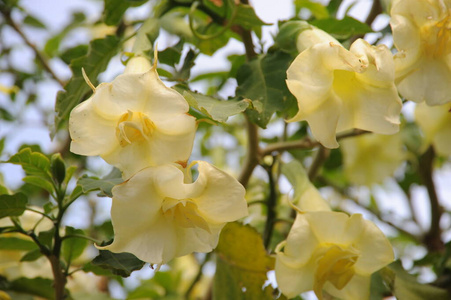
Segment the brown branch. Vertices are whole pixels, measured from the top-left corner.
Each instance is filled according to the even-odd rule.
[[[420,176],[424,185],[426,186],[430,201],[431,219],[430,229],[424,238],[424,242],[429,251],[436,252],[440,252],[445,249],[444,244],[441,238],[440,220],[441,218],[442,212],[436,191],[435,186],[433,179],[433,165],[435,154],[433,147],[432,146],[419,158],[419,168]]]
[[[382,13],[382,6],[380,2],[380,0],[373,0],[373,3],[370,11],[365,21],[366,24],[371,27],[374,21],[378,15]],[[350,39],[351,44],[356,40],[365,36],[363,35],[356,35]]]
[[[34,52],[38,60],[42,65],[43,67],[53,78],[55,80],[63,87],[65,85],[64,81],[60,79],[52,69],[48,63],[47,59],[27,37],[21,29],[14,21],[11,16],[11,11],[7,8],[1,5],[0,10],[6,21],[8,25],[10,25],[21,37],[24,41]]]
[[[247,152],[243,168],[240,174],[238,179],[241,184],[246,187],[255,167],[257,166],[260,160],[261,155],[260,153],[259,142],[258,129],[256,125],[250,121],[246,114],[245,117],[247,127],[248,139]]]
[[[262,156],[268,155],[274,152],[282,152],[287,150],[302,149],[310,149],[315,147],[321,145],[318,141],[314,141],[308,137],[298,141],[284,142],[276,143],[269,145],[265,148],[260,151]],[[357,136],[365,134],[370,133],[370,132],[358,129],[351,130],[352,131],[337,135],[337,140],[339,140],[350,137]]]
[[[321,168],[329,156],[330,152],[330,149],[323,147],[325,146],[320,145],[318,151],[318,152],[313,162],[308,171],[308,176],[310,181],[314,180],[318,174]]]

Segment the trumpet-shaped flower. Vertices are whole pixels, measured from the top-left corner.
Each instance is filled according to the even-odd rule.
[[[319,299],[323,299],[322,294],[323,290],[335,297],[346,300],[363,300],[369,298],[371,274],[393,261],[394,257],[393,251],[389,242],[382,232],[371,222],[363,219],[359,213],[349,216],[343,213],[328,211],[314,211],[298,214],[286,240],[278,245],[275,269],[277,282],[281,292],[290,298],[307,291],[313,290]]]
[[[343,165],[345,175],[352,183],[360,185],[370,185],[374,183],[381,183],[386,177],[391,176],[400,165],[405,158],[402,140],[399,134],[391,135],[368,134],[360,136],[345,139],[340,142],[344,161]]]
[[[451,105],[447,104],[439,106],[430,107],[422,103],[417,105],[415,112],[415,118],[424,135],[424,145],[422,146],[428,147],[429,145],[433,145],[436,152],[440,155],[447,156],[451,155]]]
[[[156,69],[156,64],[151,67],[148,61],[141,57],[131,58],[123,74],[118,76],[110,83],[102,83],[96,88],[92,97],[75,107],[71,113],[69,123],[69,129],[72,140],[71,151],[77,154],[89,156],[99,155],[107,162],[119,168],[123,173],[124,178],[128,178],[142,168],[174,162],[186,162],[191,153],[196,127],[196,123],[194,117],[188,115],[189,106],[184,98],[177,92],[165,86],[159,78]]]
[[[245,190],[237,180],[206,162],[197,161],[199,174],[197,180],[192,182],[190,174],[190,168],[182,169],[175,164],[171,164],[143,169],[124,183],[113,188],[112,221],[115,234],[114,243],[103,248],[115,252],[128,252],[133,254],[144,261],[155,264],[163,264],[175,257],[181,256],[194,252],[209,252],[217,246],[220,231],[227,222],[235,221],[247,215],[248,211],[246,202],[244,198]]]
[[[332,42],[325,42],[314,45],[299,54],[287,71],[287,85],[292,94],[297,98],[299,111],[289,122],[305,120],[309,123],[313,135],[320,143],[329,148],[337,148],[336,133],[350,129],[357,128],[383,134],[393,134],[399,130],[399,116],[402,104],[394,84],[394,65],[392,55],[386,46],[371,46],[366,41],[359,39],[353,43],[349,51],[340,45]]]
[[[393,33],[393,41],[399,52],[395,55],[396,81],[399,91],[406,99],[418,102],[426,101],[427,105],[439,105],[451,101],[451,56],[451,0],[395,0],[392,5],[390,22]]]

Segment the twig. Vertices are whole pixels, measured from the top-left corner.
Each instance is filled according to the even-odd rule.
[[[282,152],[287,150],[302,149],[311,149],[321,144],[317,141],[313,141],[308,137],[304,138],[304,139],[297,141],[284,142],[276,143],[269,145],[265,148],[260,151],[262,156],[268,155],[274,152]],[[357,136],[365,134],[370,133],[370,132],[358,129],[354,129],[354,130],[349,132],[337,135],[337,140],[339,140],[350,137]]]
[[[200,265],[197,273],[195,277],[185,293],[185,299],[188,300],[190,295],[192,292],[197,283],[199,282],[202,277],[203,273],[203,268],[208,261],[209,261],[211,254],[212,253],[207,253],[205,257],[205,258]]]
[[[62,87],[65,85],[64,81],[60,79],[52,69],[48,63],[47,59],[44,56],[37,48],[27,37],[21,29],[14,21],[11,17],[11,12],[6,7],[0,6],[0,10],[6,21],[22,38],[27,45],[33,50],[36,56],[36,57],[40,62],[44,68]]]
[[[241,184],[246,187],[251,176],[255,168],[258,164],[261,156],[260,153],[258,130],[257,126],[249,120],[249,119],[246,115],[245,118],[247,127],[248,139],[247,151],[243,168],[240,174],[238,179]]]
[[[322,166],[327,159],[330,153],[330,150],[321,145],[320,144],[318,151],[318,152],[313,162],[308,171],[308,176],[310,181],[313,181],[317,175]]]
[[[276,161],[274,157],[272,164],[269,166],[265,166],[268,176],[269,192],[268,197],[266,201],[267,209],[267,213],[265,226],[263,234],[263,239],[264,245],[269,253],[269,248],[274,227],[276,216],[277,195],[276,188],[276,183],[274,179],[273,168]]]
[[[437,195],[433,178],[433,165],[435,154],[433,147],[432,146],[419,158],[419,168],[420,176],[424,185],[426,186],[428,193],[430,202],[431,218],[431,222],[429,231],[424,238],[424,242],[429,251],[438,252],[444,250],[444,244],[441,239],[440,218],[441,220],[442,211]]]
[[[370,11],[365,21],[366,24],[371,27],[371,26],[378,15],[382,13],[382,7],[380,1],[381,0],[373,0],[373,3]],[[351,38],[350,41],[351,44],[356,40],[365,36],[363,35],[356,35]]]

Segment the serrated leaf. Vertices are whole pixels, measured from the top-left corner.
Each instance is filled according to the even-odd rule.
[[[40,250],[41,249],[35,249],[28,252],[25,255],[24,254],[20,260],[22,262],[29,262],[34,261],[38,259],[43,256],[43,255]]]
[[[24,212],[26,208],[26,205],[28,201],[27,197],[25,195],[21,193],[16,193],[18,194],[10,195],[6,194],[0,195],[0,219],[5,217],[12,216],[21,216]]]
[[[38,249],[37,245],[32,241],[16,237],[0,237],[0,249],[3,250],[10,250],[25,251],[29,251]]]
[[[265,128],[275,111],[285,111],[296,102],[287,87],[285,82],[286,76],[286,72],[293,58],[289,54],[278,51],[279,52],[269,53],[244,65],[238,70],[237,75],[238,87],[236,92],[237,96],[249,99],[253,102],[258,101],[262,103],[262,111],[260,112],[253,110],[248,111],[249,116],[252,121],[261,127]]]
[[[134,270],[139,270],[143,267],[145,263],[137,258],[133,254],[129,253],[115,253],[105,250],[100,250],[98,256],[93,259],[92,264],[109,270],[114,274],[124,277],[128,277]]]
[[[87,76],[95,86],[97,83],[97,76],[106,69],[111,58],[117,54],[120,48],[121,42],[119,38],[115,36],[108,36],[103,39],[98,39],[91,41],[88,52],[86,55],[73,60],[70,66],[72,71],[73,75],[69,82],[64,86],[65,90],[58,92],[56,101],[55,110],[57,114],[55,118],[55,126],[53,134],[66,122],[71,110],[88,95],[91,89],[86,83],[82,75],[82,68],[84,68]]]
[[[217,99],[213,97],[204,95],[197,93],[188,91],[184,91],[183,95],[191,107],[192,107],[205,114],[212,119],[219,122],[226,122],[229,117],[235,115],[244,111],[251,105],[251,101],[246,99],[241,101],[231,100],[226,101]]]
[[[213,300],[244,299],[273,299],[272,292],[272,288],[263,290],[263,286],[267,278],[266,273],[274,268],[274,258],[269,256],[264,248],[262,239],[260,235],[254,228],[234,222],[226,225],[222,230],[218,246],[216,250],[217,256],[217,263],[213,289]]]
[[[351,17],[347,16],[340,20],[333,18],[324,19],[312,21],[309,23],[327,32],[337,39],[344,40],[349,38],[355,35],[362,35],[368,33],[373,32],[371,28],[366,24],[359,21]]]
[[[84,249],[88,246],[89,242],[87,239],[79,237],[72,236],[64,239],[62,244],[61,253],[66,262],[70,262],[77,258],[83,253]],[[69,236],[74,235],[83,236],[85,235],[83,230],[74,228],[66,225],[65,230],[65,236]]]
[[[114,186],[123,182],[120,172],[116,168],[115,170],[102,179],[94,177],[88,177],[84,176],[79,179],[77,183],[82,189],[84,193],[90,192],[91,191],[100,190],[103,194],[107,196],[112,197],[112,193],[111,191]]]

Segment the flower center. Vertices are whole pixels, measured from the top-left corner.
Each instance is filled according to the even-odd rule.
[[[356,77],[356,73],[351,71],[343,70],[334,70],[333,89],[340,98],[345,99],[351,98],[356,92],[356,88],[359,84],[359,83]]]
[[[351,280],[355,273],[353,266],[357,262],[359,255],[358,250],[351,248],[344,249],[337,245],[328,246],[316,250],[317,264],[317,268],[314,277],[314,291],[318,299],[322,300],[322,291],[324,284],[328,281],[336,287],[339,290],[345,287],[347,283]]]
[[[451,10],[447,10],[444,16],[441,20],[425,26],[421,29],[421,35],[424,39],[425,47],[425,54],[430,57],[442,57],[446,55],[451,53]]]
[[[124,147],[134,142],[139,142],[144,140],[148,140],[152,133],[155,127],[154,123],[144,114],[140,112],[135,112],[129,111],[123,114],[118,121],[116,128],[116,136],[121,146]]]
[[[196,204],[189,199],[183,200],[179,200],[167,197],[164,200],[161,207],[164,217],[168,220],[174,222],[178,226],[184,228],[199,228],[211,233],[210,229],[208,224],[203,217],[199,215]]]

